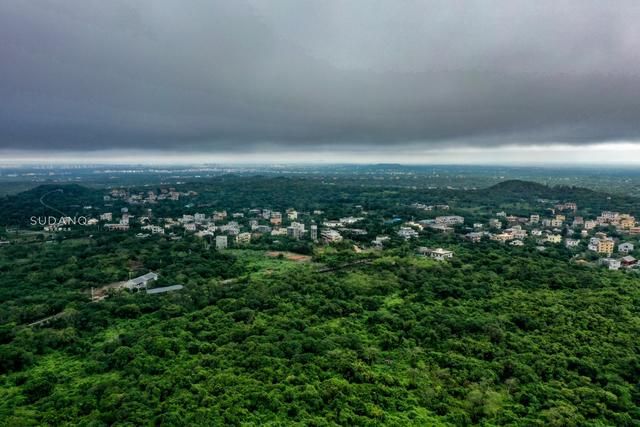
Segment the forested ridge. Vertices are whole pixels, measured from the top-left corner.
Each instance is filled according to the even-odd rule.
[[[75,301],[66,304],[67,315],[42,328],[3,328],[0,414],[6,425],[110,425],[143,424],[184,425],[296,423],[303,425],[422,425],[521,424],[536,425],[634,425],[639,418],[637,380],[640,374],[637,338],[640,328],[638,280],[626,275],[565,264],[543,254],[532,258],[524,253],[510,253],[492,245],[484,248],[463,250],[459,261],[443,265],[397,252],[349,270],[320,274],[313,265],[270,260],[271,274],[247,273],[260,259],[228,254],[210,259],[211,268],[222,261],[243,277],[238,284],[221,284],[224,270],[190,269],[181,275],[186,291],[171,295],[119,294],[97,304]],[[135,256],[146,263],[160,253],[139,253]],[[4,312],[4,321],[17,319]]]

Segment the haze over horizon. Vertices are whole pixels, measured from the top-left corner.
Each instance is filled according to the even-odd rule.
[[[9,0],[0,4],[0,53],[3,77],[0,81],[0,162],[173,163],[235,162],[473,164],[640,165],[640,3],[629,1],[610,3],[596,1],[484,2],[407,1],[402,3],[325,1],[320,3],[236,1],[140,2],[50,0],[34,3]]]

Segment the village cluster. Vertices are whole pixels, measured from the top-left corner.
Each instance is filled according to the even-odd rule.
[[[465,223],[465,217],[458,215],[436,215],[449,212],[450,206],[445,204],[429,205],[422,203],[413,203],[410,207],[418,211],[429,212],[430,219],[406,221],[398,217],[385,221],[385,225],[393,226],[398,237],[406,240],[415,239],[427,230],[445,233],[453,233],[468,241],[476,243],[485,240],[491,240],[514,246],[525,246],[526,242],[534,242],[537,249],[543,251],[550,245],[564,245],[575,252],[592,253],[597,257],[597,262],[611,269],[640,267],[638,261],[632,254],[635,248],[633,241],[634,236],[640,235],[640,227],[633,216],[624,213],[605,211],[595,218],[588,219],[577,215],[577,206],[574,202],[557,203],[542,214],[536,213],[525,216],[509,215],[505,212],[498,212],[486,222]],[[342,241],[344,236],[365,236],[370,232],[359,225],[367,214],[360,206],[354,206],[361,216],[349,216],[334,220],[325,218],[324,211],[300,212],[291,207],[283,212],[265,208],[247,208],[230,214],[225,210],[214,211],[210,214],[199,212],[184,214],[178,218],[155,218],[151,207],[144,210],[145,214],[136,218],[129,213],[129,208],[123,206],[117,218],[112,211],[101,213],[98,219],[91,219],[89,224],[99,224],[107,231],[128,231],[134,223],[139,231],[137,238],[146,238],[153,234],[165,234],[177,240],[185,232],[207,239],[219,250],[224,250],[232,243],[237,246],[247,245],[254,239],[266,234],[273,236],[284,236],[294,240],[307,239],[314,242],[333,243]],[[107,206],[112,206],[110,202],[119,199],[130,205],[152,205],[164,200],[174,200],[197,195],[194,191],[180,192],[171,188],[134,194],[122,189],[115,189],[103,198]],[[418,247],[417,253],[438,260],[446,260],[454,257],[454,252],[443,248]],[[371,243],[372,249],[383,249],[392,238],[388,235],[379,235]],[[612,226],[618,237],[611,237],[606,233]],[[193,208],[193,204],[189,203],[184,207]],[[583,259],[576,262],[588,262]]]
[[[597,218],[589,219],[576,215],[577,205],[571,202],[557,204],[546,211],[544,215],[532,214],[527,217],[509,215],[505,212],[499,212],[486,223],[474,223],[472,229],[463,228],[462,238],[475,243],[487,239],[515,246],[525,246],[525,239],[535,239],[537,250],[544,251],[547,245],[563,244],[568,248],[577,251],[583,249],[597,254],[599,263],[613,270],[624,268],[636,268],[640,266],[637,259],[630,254],[635,250],[634,237],[640,235],[640,227],[632,215],[618,212],[604,211]],[[465,224],[464,216],[446,215],[432,219],[415,222],[407,222],[400,228],[399,235],[407,239],[418,237],[420,231],[427,228],[444,232],[453,232],[457,230],[454,226]],[[436,209],[449,210],[447,205],[430,206],[420,203],[414,203],[412,207],[428,211]],[[434,258],[441,259],[452,257],[450,253],[443,254],[441,250],[431,251],[425,248],[419,250],[424,253],[431,253]],[[614,228],[617,234],[627,237],[624,241],[608,236],[604,229]],[[577,261],[587,263],[586,259]]]

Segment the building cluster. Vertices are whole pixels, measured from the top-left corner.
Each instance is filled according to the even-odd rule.
[[[540,250],[544,250],[544,244],[564,244],[568,249],[578,250],[583,248],[600,256],[599,263],[606,265],[611,269],[639,267],[638,261],[630,254],[634,251],[634,244],[630,242],[622,242],[609,236],[603,231],[597,230],[613,226],[619,234],[631,237],[640,234],[640,230],[633,216],[616,212],[605,211],[594,219],[588,219],[575,215],[577,211],[577,204],[570,202],[555,205],[553,209],[548,210],[550,217],[545,217],[539,214],[532,214],[528,217],[519,217],[500,212],[488,222],[488,230],[485,230],[485,224],[476,222],[473,226],[474,230],[464,234],[464,238],[472,242],[479,242],[485,238],[491,240],[507,243],[513,246],[524,246],[524,240],[528,238],[534,239]],[[569,218],[563,211],[570,211],[574,214]],[[617,247],[618,258],[614,256]]]
[[[413,203],[410,207],[429,213],[430,218],[406,221],[397,216],[381,221],[387,232],[393,231],[398,239],[409,241],[429,232],[452,233],[470,242],[476,243],[486,240],[500,242],[514,247],[534,244],[540,251],[552,245],[563,245],[576,253],[583,252],[587,258],[598,259],[598,263],[613,269],[638,267],[634,245],[631,241],[634,235],[640,235],[640,228],[634,216],[626,213],[603,211],[597,217],[586,218],[579,215],[577,203],[571,202],[547,201],[549,208],[526,215],[511,215],[504,211],[496,212],[492,217],[466,224],[464,216],[454,214],[448,204]],[[177,218],[156,218],[150,207],[136,208],[137,217],[132,215],[127,207],[120,208],[120,212],[102,212],[94,222],[111,231],[128,231],[134,225],[141,232],[136,235],[141,238],[159,234],[176,238],[185,233],[191,233],[206,240],[218,250],[223,250],[231,245],[243,246],[264,235],[317,242],[335,243],[347,238],[368,235],[372,230],[363,225],[367,213],[357,206],[359,216],[347,216],[336,219],[325,218],[323,211],[301,212],[291,207],[283,211],[268,208],[244,208],[234,212],[223,210],[197,211],[191,203],[184,205],[188,212]],[[198,194],[192,191],[178,192],[172,188],[134,193],[121,189],[112,189],[104,200],[122,199],[132,204],[156,203],[161,200],[174,200]],[[445,260],[453,257],[453,252],[440,248],[433,249],[420,247],[418,253],[437,260]],[[375,249],[382,249],[392,241],[392,237],[378,234],[369,246]]]
[[[633,255],[635,248],[633,242],[627,241],[640,234],[640,227],[632,215],[604,210],[598,217],[586,219],[578,214],[578,206],[575,202],[554,203],[554,206],[543,213],[534,213],[527,216],[510,215],[503,211],[497,212],[494,217],[485,222],[475,222],[472,227],[464,227],[465,220],[463,216],[451,215],[437,216],[433,219],[402,222],[396,234],[406,240],[418,238],[425,229],[443,232],[459,232],[465,240],[476,243],[485,240],[491,240],[514,246],[525,246],[527,242],[534,242],[538,250],[545,250],[547,245],[562,245],[576,252],[583,250],[585,254],[594,253],[598,259],[598,263],[612,269],[640,267],[640,264]],[[438,259],[449,257],[428,248],[419,248],[418,253]],[[436,206],[415,202],[411,207],[426,211],[436,211]],[[624,236],[615,238],[606,234],[614,226],[617,235]],[[382,243],[373,241],[373,247],[381,247]]]
[[[430,212],[430,211],[439,210],[449,210],[449,205],[445,204],[428,205],[423,203],[417,203],[412,203],[411,207],[422,210]]]
[[[120,188],[112,189],[108,194],[103,197],[104,201],[122,200],[131,205],[150,204],[154,204],[164,200],[175,201],[180,200],[180,197],[187,197],[196,196],[198,192],[190,191],[182,192],[178,191],[174,188],[170,187],[171,188],[162,188],[158,190],[152,190],[132,192],[124,188]]]
[[[226,249],[231,241],[238,245],[245,245],[261,235],[284,236],[294,240],[308,239],[315,242],[321,240],[327,243],[341,242],[344,233],[354,235],[367,235],[366,229],[351,227],[364,219],[364,217],[344,217],[337,220],[323,220],[320,230],[309,213],[290,208],[283,212],[267,209],[245,209],[240,212],[229,213],[225,210],[219,210],[208,213],[198,212],[184,214],[179,218],[154,218],[151,209],[147,209],[147,215],[137,218],[129,214],[128,208],[124,207],[118,216],[111,212],[102,213],[99,218],[103,228],[112,231],[128,231],[134,223],[139,225],[141,232],[136,236],[142,238],[155,234],[167,234],[175,237],[180,231],[192,233],[199,237],[215,239],[215,248]],[[110,193],[113,197],[127,194],[122,190],[114,190]],[[322,215],[323,211],[314,211],[313,216]]]

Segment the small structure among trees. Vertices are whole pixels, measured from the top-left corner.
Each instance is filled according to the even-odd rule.
[[[130,290],[146,289],[149,281],[154,281],[158,279],[159,275],[154,272],[150,272],[143,275],[129,280],[125,283],[125,287]]]

